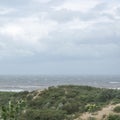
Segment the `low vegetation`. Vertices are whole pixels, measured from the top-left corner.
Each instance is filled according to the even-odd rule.
[[[116,106],[114,109],[114,112],[120,113],[120,106]]]
[[[108,116],[107,119],[108,120],[120,120],[120,115],[112,114]]]
[[[70,86],[66,86],[50,87],[45,90],[40,92],[38,91],[29,92],[11,93],[12,92],[8,93],[1,92],[0,95],[1,116],[2,117],[3,116],[2,114],[3,108],[8,108],[9,104],[7,104],[10,100],[15,109],[17,105],[18,107],[18,103],[15,101],[24,100],[24,106],[21,106],[21,108],[17,113],[14,111],[13,113],[17,114],[17,116],[15,119],[10,119],[12,120],[73,120],[79,116],[79,115],[84,113],[86,112],[90,112],[90,113],[98,111],[102,109],[102,107],[103,107],[111,103],[115,103],[117,100],[117,103],[120,103],[120,90],[105,89],[92,87],[86,86],[78,86],[68,85]],[[113,117],[109,116],[108,116],[107,120],[118,120],[116,119],[110,119]],[[7,118],[6,118],[2,118],[5,120],[11,120]],[[91,120],[96,119],[94,118],[88,118]]]

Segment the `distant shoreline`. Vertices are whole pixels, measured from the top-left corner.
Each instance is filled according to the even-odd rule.
[[[26,91],[30,92],[40,90],[42,91],[49,88],[50,87],[58,87],[56,86],[46,86],[48,87],[44,87],[33,89],[18,89],[20,88],[16,89],[18,88],[14,89],[0,89],[0,92],[16,92],[17,93]],[[109,89],[113,89],[120,90],[120,86],[119,88],[113,88],[101,87],[89,86],[90,87],[100,88],[103,89],[101,88]],[[88,86],[86,85],[77,85],[80,86]],[[61,86],[61,85],[60,84],[60,86]],[[64,85],[63,84],[63,86],[64,86]]]
[[[97,88],[120,89],[120,76],[0,76],[0,91],[9,92],[18,92],[27,91],[42,90],[46,89],[51,86],[72,85],[89,86],[95,87]]]

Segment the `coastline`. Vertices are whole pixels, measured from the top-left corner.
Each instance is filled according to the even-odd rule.
[[[48,88],[48,86],[44,87],[46,86],[38,86],[40,87],[36,86],[38,87],[34,86],[22,86],[18,87],[7,87],[9,88],[5,87],[0,88],[0,92],[22,92],[26,91],[30,92],[38,90],[42,90],[41,91]]]
[[[31,88],[27,86],[25,87],[17,87],[19,88],[15,87],[15,88],[13,87],[9,88],[11,87],[7,88],[0,88],[0,92],[16,92],[16,93],[28,91],[28,92],[37,91],[45,91],[43,90],[50,88],[48,87],[52,87],[65,86],[63,85],[58,85],[56,86],[48,86],[44,87],[46,86],[42,87],[44,86],[38,87],[31,87]],[[120,87],[115,88],[101,87],[96,86],[98,87],[94,86],[90,86],[88,87],[93,87],[103,89],[107,89],[120,90]],[[89,86],[87,85],[77,85],[80,86]],[[70,83],[68,86],[71,85]]]
[[[36,76],[19,76],[15,75],[17,76],[0,76],[0,91],[10,92],[10,91],[14,92],[31,91],[37,90],[39,89],[43,90],[46,89],[51,86],[71,85],[89,86],[95,87],[98,88],[117,89],[120,89],[120,76],[63,76],[65,75],[58,76],[54,75],[54,76],[43,75],[45,76],[40,75]]]

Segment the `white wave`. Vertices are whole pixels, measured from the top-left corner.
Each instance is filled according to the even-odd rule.
[[[22,89],[0,89],[0,92],[21,92],[25,90]]]

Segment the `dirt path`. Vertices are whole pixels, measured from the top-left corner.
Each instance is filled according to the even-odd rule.
[[[42,90],[37,90],[37,94],[33,97],[33,100],[39,97],[39,96],[42,92]]]
[[[82,114],[79,118],[75,119],[76,120],[86,120],[90,117],[93,117],[97,119],[98,120],[104,120],[104,117],[109,115],[110,114],[114,113],[115,114],[113,111],[113,110],[116,106],[120,106],[120,104],[112,105],[111,104],[105,107],[101,110],[97,112],[92,114],[93,113],[89,113],[87,112]]]

